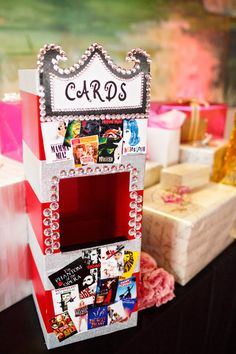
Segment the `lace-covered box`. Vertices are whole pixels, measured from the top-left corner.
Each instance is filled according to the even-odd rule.
[[[233,240],[229,235],[234,221],[236,217],[236,190],[232,187],[220,184],[211,183],[203,188],[182,196],[178,192],[174,193],[167,192],[158,186],[154,186],[145,190],[144,200],[143,221],[143,240],[142,245],[143,249],[151,254],[156,260],[159,266],[163,267],[175,276],[175,280],[183,286],[229,245]]]
[[[161,165],[155,162],[146,160],[146,164],[145,169],[144,188],[147,188],[159,183],[160,179],[160,175],[162,167]]]

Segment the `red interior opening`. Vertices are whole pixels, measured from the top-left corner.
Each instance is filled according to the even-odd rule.
[[[129,206],[129,172],[120,173],[62,179],[59,186],[60,220],[60,229],[61,251],[65,251],[79,248],[92,246],[95,244],[109,243],[121,239],[127,238],[128,234]]]

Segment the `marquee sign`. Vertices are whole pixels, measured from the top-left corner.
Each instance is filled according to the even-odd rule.
[[[80,61],[69,68],[63,69],[59,67],[59,62],[66,59],[65,53],[59,46],[47,45],[41,50],[39,55],[38,66],[40,73],[40,81],[42,94],[41,103],[41,117],[70,116],[76,116],[107,115],[111,116],[123,114],[129,116],[134,113],[137,118],[136,114],[141,114],[146,115],[149,101],[150,61],[149,57],[145,52],[140,49],[135,49],[128,53],[127,60],[134,62],[132,69],[125,69],[114,64],[110,57],[102,47],[97,44],[93,44],[86,50]]]

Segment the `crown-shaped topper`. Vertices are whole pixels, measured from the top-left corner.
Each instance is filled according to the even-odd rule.
[[[40,96],[41,120],[44,121],[67,117],[76,116],[81,119],[86,118],[98,118],[105,115],[106,118],[115,118],[118,116],[124,118],[143,118],[147,117],[150,98],[150,59],[148,54],[144,51],[140,49],[134,49],[129,52],[126,59],[135,63],[131,69],[125,69],[114,64],[112,60],[103,47],[95,43],[90,46],[84,53],[79,61],[72,66],[64,69],[59,67],[59,62],[67,60],[65,53],[60,46],[52,44],[46,45],[40,51],[38,58],[38,67],[40,75]]]

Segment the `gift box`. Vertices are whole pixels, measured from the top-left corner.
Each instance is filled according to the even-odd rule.
[[[129,71],[116,66],[101,46],[95,43],[88,48],[79,62],[66,69],[59,68],[58,61],[65,58],[65,54],[61,47],[52,44],[44,46],[39,52],[37,70],[22,70],[19,75],[22,100],[23,124],[23,150],[26,181],[26,200],[27,204],[31,268],[32,272],[33,296],[46,344],[49,349],[136,326],[137,322],[137,288],[139,276],[142,227],[142,214],[144,175],[146,155],[146,137],[150,83],[150,58],[142,49],[132,50],[128,55],[129,60],[134,61],[134,68]],[[135,64],[139,60],[140,66]]]
[[[14,101],[11,97],[9,99],[4,101],[0,101],[0,153],[16,160],[22,162],[22,135],[21,112],[21,105],[19,99],[14,97]]]
[[[0,311],[1,311],[28,296],[31,292],[31,287],[29,273],[28,248],[28,240],[26,220],[25,194],[24,177],[23,164],[0,155],[0,233],[1,235],[0,242]]]
[[[168,112],[163,114],[156,114],[155,111],[151,111],[148,122],[147,138],[148,148],[148,158],[152,161],[154,161],[165,167],[171,165],[178,163],[179,159],[180,133],[180,129],[185,119],[186,115],[178,110],[172,110]]]
[[[185,122],[182,128],[182,132],[181,141],[186,142],[200,140],[204,138],[205,133],[211,134],[213,138],[220,139],[224,138],[224,133],[226,121],[227,109],[227,104],[209,103],[205,101],[192,99],[194,100],[180,100],[177,102],[151,102],[151,109],[155,111],[157,114],[161,114],[167,112],[174,109],[179,110],[187,115]]]
[[[205,187],[180,198],[173,198],[173,195],[168,196],[168,192],[162,189],[158,185],[145,190],[143,216],[143,241],[142,246],[145,251],[150,253],[156,260],[158,265],[164,268],[171,273],[179,284],[184,285],[210,262],[215,257],[227,247],[233,240],[229,235],[236,216],[236,211],[235,207],[236,199],[236,192],[233,187],[220,184],[210,183]]]
[[[210,171],[209,167],[201,164],[182,163],[177,165],[172,166],[162,169],[161,174],[160,184],[163,189],[169,189],[182,186],[187,187],[190,189],[198,188],[203,186],[209,183]]]
[[[201,146],[196,146],[189,144],[180,144],[180,163],[195,163],[204,164],[210,167],[211,177],[212,182],[219,182],[221,177],[221,170],[223,166],[225,153],[226,153],[227,143],[225,140],[212,140],[209,144]]]
[[[145,188],[151,187],[151,186],[156,184],[159,183],[160,179],[160,175],[162,167],[162,166],[155,162],[147,160],[146,163],[145,168],[144,187]]]

